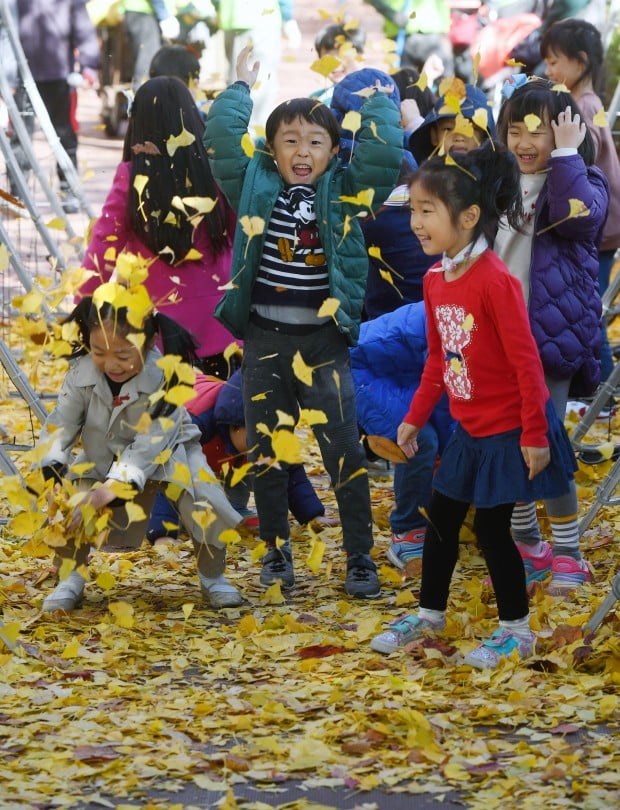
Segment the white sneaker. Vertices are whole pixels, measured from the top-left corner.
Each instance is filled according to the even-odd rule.
[[[68,611],[72,611],[78,606],[82,599],[86,580],[77,571],[71,571],[67,578],[58,584],[52,593],[43,601],[42,608],[43,612],[51,612],[59,610]]]
[[[224,575],[213,578],[208,578],[199,572],[198,574],[201,590],[203,597],[213,608],[234,607],[240,606],[244,601],[242,596],[238,589],[229,582]]]

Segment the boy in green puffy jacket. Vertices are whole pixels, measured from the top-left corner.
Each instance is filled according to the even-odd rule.
[[[340,128],[328,107],[311,99],[293,99],[274,108],[266,123],[266,141],[253,146],[246,132],[252,109],[250,89],[258,73],[259,63],[248,66],[249,49],[243,50],[237,63],[238,80],[214,100],[208,115],[204,138],[215,179],[238,215],[230,285],[214,314],[237,337],[244,340],[242,371],[245,419],[252,460],[264,461],[264,472],[256,475],[254,492],[262,539],[266,546],[260,581],[266,587],[279,580],[283,588],[295,585],[286,496],[287,464],[299,460],[293,432],[297,404],[307,410],[337,499],[347,560],[345,591],[351,596],[371,599],[380,595],[380,585],[370,553],[373,543],[369,489],[364,452],[359,442],[348,349],[357,340],[368,264],[359,217],[373,214],[395,185],[402,158],[402,134],[397,107],[379,91],[392,88],[369,88],[356,131],[357,147],[347,168],[337,162]]]

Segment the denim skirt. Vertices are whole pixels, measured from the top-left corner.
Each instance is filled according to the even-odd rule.
[[[520,446],[521,428],[486,437],[478,438],[469,435],[458,423],[442,454],[441,461],[433,482],[433,488],[449,498],[483,508],[491,508],[501,504],[542,500],[559,497],[568,492],[569,484],[577,467],[575,455],[564,427],[549,400],[546,409],[546,415],[549,427],[547,435],[551,457],[550,464],[532,480],[528,480],[529,472],[522,455]]]

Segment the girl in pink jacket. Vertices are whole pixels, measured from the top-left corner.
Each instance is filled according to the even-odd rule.
[[[149,265],[145,286],[158,309],[184,326],[196,339],[203,372],[226,378],[229,374],[228,364],[223,355],[225,348],[234,340],[230,334],[213,316],[213,311],[230,276],[234,215],[213,180],[202,138],[204,126],[188,87],[175,77],[157,77],[146,82],[136,91],[123,149],[123,159],[118,167],[100,217],[95,224],[82,266],[96,273],[79,291],[80,296],[89,294],[97,285],[111,276],[118,256],[122,251],[143,257]]]

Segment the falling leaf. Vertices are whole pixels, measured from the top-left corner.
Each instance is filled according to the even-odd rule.
[[[540,117],[534,114],[530,113],[525,115],[523,119],[524,123],[526,127],[529,132],[536,132],[542,124]]]
[[[327,78],[330,74],[340,67],[342,63],[340,59],[330,54],[328,54],[315,61],[310,64],[310,70],[314,71]]]
[[[255,152],[255,147],[251,137],[247,132],[241,137],[241,146],[243,150],[247,157],[252,158]]]
[[[374,197],[375,189],[366,189],[359,192],[355,197],[343,195],[339,197],[340,201],[363,207],[370,208]]]
[[[306,559],[306,564],[313,574],[317,576],[321,567],[326,548],[326,544],[318,538],[313,538],[312,544],[308,555]]]
[[[179,147],[180,148],[190,146],[196,141],[195,136],[184,128],[183,128],[179,135],[175,136],[170,135],[166,142],[166,148],[170,157],[173,157]]]
[[[340,300],[336,298],[329,298],[324,300],[319,309],[317,313],[318,317],[334,317],[341,304]]]
[[[108,571],[104,571],[98,575],[95,581],[97,585],[105,591],[111,590],[116,584],[116,577],[112,573]]]
[[[593,118],[593,124],[598,127],[609,127],[609,122],[606,113],[604,109],[600,109]]]

